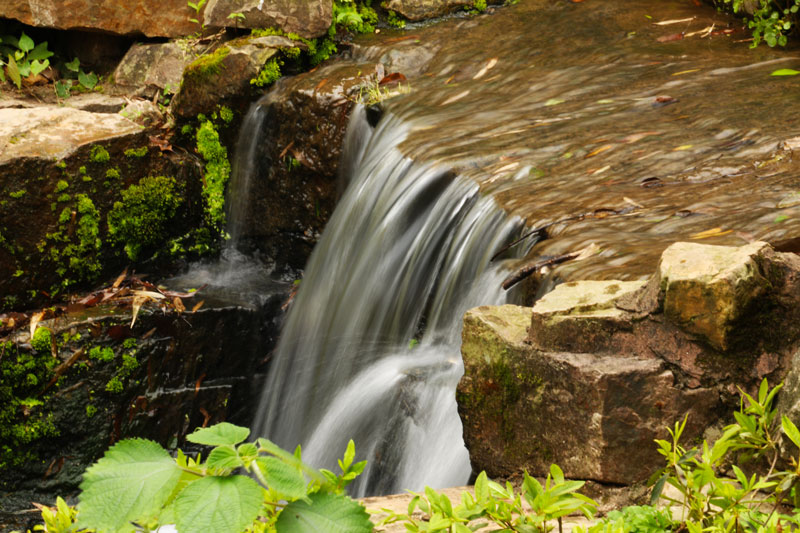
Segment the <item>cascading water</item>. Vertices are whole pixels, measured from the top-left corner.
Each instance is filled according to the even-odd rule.
[[[179,287],[203,287],[203,295],[213,303],[224,305],[233,304],[254,307],[260,306],[275,294],[283,291],[282,283],[272,279],[270,269],[240,249],[242,236],[249,213],[249,195],[252,182],[258,178],[258,159],[264,140],[263,136],[271,92],[251,106],[242,123],[234,154],[231,176],[226,197],[226,232],[229,237],[217,261],[196,263],[185,273],[166,281],[168,285]]]
[[[463,370],[459,350],[462,312],[474,305],[503,303],[500,267],[489,263],[491,255],[521,228],[520,219],[511,220],[487,197],[480,196],[477,184],[461,179],[449,170],[411,162],[396,148],[406,135],[408,127],[389,114],[371,131],[362,108],[355,111],[348,130],[342,166],[349,182],[340,201],[310,259],[300,289],[287,318],[254,425],[254,432],[290,449],[301,442],[304,459],[317,466],[334,467],[350,438],[354,439],[359,456],[370,462],[352,491],[357,495],[387,493],[430,486],[453,486],[467,482],[470,472],[469,458],[463,444],[454,391]]]

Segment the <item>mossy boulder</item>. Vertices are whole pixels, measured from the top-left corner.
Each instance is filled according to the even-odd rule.
[[[333,2],[324,0],[270,0],[266,2],[262,0],[210,0],[204,10],[204,22],[207,27],[214,28],[233,27],[253,29],[275,27],[287,33],[295,33],[305,38],[312,38],[324,35],[332,22]],[[231,14],[242,14],[231,18]]]
[[[201,223],[203,216],[202,181],[196,166],[174,152],[163,152],[151,145],[151,137],[157,134],[116,113],[93,113],[71,108],[42,106],[25,109],[0,109],[0,283],[0,312],[60,297],[65,291],[92,285],[117,274],[130,260],[124,250],[127,243],[142,239],[129,233],[123,239],[109,233],[108,215],[117,202],[126,203],[125,191],[152,177],[163,176],[175,182],[169,193],[181,197],[180,205],[161,222],[159,236],[141,240],[148,252],[155,252],[169,241]],[[138,260],[149,259],[151,255],[139,255]],[[170,259],[164,255],[161,259],[166,265]]]

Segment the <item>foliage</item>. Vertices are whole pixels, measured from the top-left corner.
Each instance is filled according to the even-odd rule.
[[[217,533],[239,533],[244,530],[263,533],[273,532],[288,533],[315,531],[357,533],[372,531],[372,525],[363,507],[343,494],[344,487],[364,470],[365,462],[354,463],[355,449],[351,440],[340,463],[341,475],[315,470],[302,462],[299,448],[293,455],[265,439],[246,443],[249,429],[221,422],[213,427],[198,429],[186,438],[191,442],[213,447],[205,459],[188,457],[179,450],[175,459],[157,443],[142,439],[126,439],[111,447],[102,458],[85,472],[76,513],[60,501],[57,506],[60,531],[73,531],[77,528],[88,528],[106,532],[133,532],[135,526],[147,531],[172,522],[180,533],[213,531]],[[52,519],[53,510],[42,511]]]
[[[22,32],[19,38],[8,35],[0,35],[0,82],[7,81],[2,71],[5,65],[5,72],[18,89],[21,89],[22,78],[38,75],[49,66],[49,58],[54,55],[47,47],[47,42],[43,42],[36,45],[31,38]]]
[[[603,520],[589,528],[589,533],[659,533],[672,530],[674,525],[670,512],[665,509],[661,509],[651,506],[629,506],[617,511],[611,511]]]
[[[205,171],[203,193],[206,203],[206,210],[211,226],[217,228],[221,231],[224,225],[225,218],[224,205],[224,190],[231,172],[231,168],[226,148],[220,142],[219,135],[213,122],[209,120],[203,120],[196,133],[197,150],[206,162]]]
[[[195,12],[195,18],[189,18],[190,22],[200,24],[199,20],[196,17],[199,17],[201,10],[205,4],[207,0],[199,0],[195,3],[187,0],[187,6],[194,10]]]
[[[258,87],[264,87],[270,85],[276,81],[281,77],[281,66],[283,65],[283,61],[278,58],[272,58],[265,63],[257,77],[250,80],[250,83]]]
[[[50,241],[52,245],[49,251],[49,257],[56,266],[56,271],[62,278],[62,288],[67,287],[80,280],[87,281],[95,280],[101,269],[99,255],[102,243],[100,237],[100,215],[92,200],[86,194],[76,194],[73,208],[65,207],[58,218],[58,231],[46,234],[46,240]],[[69,202],[72,198],[69,194],[64,193],[56,199],[60,202]],[[56,188],[62,186],[59,181]]]
[[[47,383],[58,360],[52,357],[49,344],[49,330],[38,327],[37,331],[47,331],[47,334],[39,333],[38,348],[44,348],[44,336],[48,336],[46,349],[38,349],[34,352],[24,350],[10,341],[0,344],[0,469],[10,466],[17,466],[37,460],[36,454],[29,444],[40,438],[57,434],[52,415],[43,409],[43,403],[49,398],[40,394],[43,386]]]
[[[127,255],[132,260],[137,260],[142,249],[158,244],[162,239],[179,206],[184,202],[179,193],[179,187],[174,178],[160,176],[143,178],[137,185],[132,185],[121,193],[122,201],[115,202],[107,216],[109,236],[114,240],[123,244]]]
[[[797,24],[797,14],[800,9],[800,0],[758,0],[754,1],[742,0],[717,0],[717,4],[721,2],[725,5],[731,5],[734,12],[738,13],[748,6],[752,6],[752,18],[746,18],[748,26],[752,31],[753,41],[751,47],[756,47],[762,40],[772,47],[777,45],[785,46],[787,42],[787,36]]]
[[[594,515],[597,506],[593,500],[577,492],[584,485],[583,481],[566,480],[558,465],[552,465],[544,485],[525,473],[521,494],[517,493],[509,482],[505,487],[489,479],[484,471],[476,478],[474,498],[468,491],[461,494],[462,503],[454,508],[448,497],[427,487],[424,494],[414,493],[406,514],[385,510],[389,515],[381,521],[380,525],[403,522],[408,532],[435,531],[450,531],[458,533],[466,533],[484,528],[491,522],[505,531],[538,532],[546,533],[549,529],[548,521],[560,521],[561,517],[578,512],[590,518]],[[417,508],[425,514],[424,520],[414,519],[413,514]],[[523,498],[532,511],[527,512],[523,506]],[[478,520],[482,521],[475,525],[467,525]]]
[[[42,327],[38,327],[35,332],[31,340],[31,345],[34,350],[41,353],[50,353],[52,342],[52,334],[49,328]]]

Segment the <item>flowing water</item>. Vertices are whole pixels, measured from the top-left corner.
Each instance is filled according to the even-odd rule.
[[[523,221],[530,227],[549,225],[542,241],[518,246],[516,264],[597,245],[601,252],[587,260],[558,265],[542,286],[566,279],[641,278],[652,272],[663,249],[676,240],[739,245],[758,238],[780,244],[800,235],[800,168],[786,139],[800,135],[800,116],[792,112],[800,99],[800,80],[769,76],[777,68],[800,67],[800,59],[793,51],[749,50],[739,22],[689,1],[612,0],[583,2],[526,0],[496,13],[359,39],[347,60],[365,72],[375,69],[406,74],[412,89],[383,103],[388,112],[372,130],[359,110],[351,120],[342,168],[347,187],[311,258],[282,333],[253,430],[289,448],[302,442],[305,458],[318,466],[333,467],[350,437],[355,439],[360,458],[371,461],[354,492],[359,495],[464,483],[470,471],[452,391],[462,371],[459,353],[460,315],[471,305],[501,303],[507,298],[500,286],[509,262],[490,262],[492,255],[519,232]]]
[[[463,371],[459,351],[461,314],[476,304],[502,303],[506,297],[498,287],[503,275],[498,265],[490,266],[489,257],[520,229],[521,221],[503,214],[489,197],[480,195],[478,184],[458,177],[444,166],[415,164],[396,149],[407,133],[404,123],[392,117],[384,117],[372,132],[361,109],[353,114],[345,143],[343,167],[351,170],[347,188],[311,257],[299,291],[283,329],[254,428],[255,433],[268,436],[287,448],[303,442],[304,458],[316,465],[334,466],[350,438],[355,438],[360,457],[368,458],[369,464],[353,491],[359,495],[391,492],[430,484],[438,486],[464,484],[470,472],[468,456],[463,445],[454,396],[454,388]]]

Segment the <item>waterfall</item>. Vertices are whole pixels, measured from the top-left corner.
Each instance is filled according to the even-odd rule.
[[[351,437],[355,441],[358,459],[368,459],[368,467],[352,489],[356,496],[465,484],[471,472],[455,401],[455,387],[463,371],[460,353],[460,333],[463,311],[475,305],[505,303],[500,266],[490,264],[489,258],[521,228],[521,220],[510,218],[479,192],[477,184],[458,177],[452,170],[409,160],[396,148],[406,135],[409,127],[393,115],[385,115],[372,130],[361,107],[351,116],[341,164],[347,185],[336,209],[309,260],[300,288],[285,322],[254,424],[254,432],[290,449],[302,443],[304,459],[315,466],[333,469]]]

